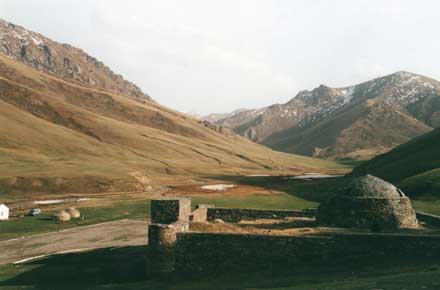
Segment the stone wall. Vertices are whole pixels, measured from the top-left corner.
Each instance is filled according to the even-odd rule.
[[[178,198],[163,198],[159,199],[151,200],[151,219],[152,223],[166,224],[170,224],[176,222],[188,222],[191,211],[191,199],[186,197],[180,197]]]
[[[344,234],[329,236],[282,236],[239,234],[193,233],[178,233],[176,245],[176,271],[189,274],[200,273],[216,273],[232,271],[255,271],[290,270],[307,265],[325,265],[329,267],[335,267],[355,265],[362,263],[377,263],[381,261],[390,261],[406,259],[413,261],[420,259],[440,259],[440,236],[429,236],[386,234]]]
[[[272,219],[281,219],[289,217],[307,217],[311,218],[316,216],[316,209],[296,210],[277,210],[255,209],[219,208],[208,208],[207,215],[208,213],[208,220],[220,219],[226,222],[236,223],[242,220]]]
[[[190,217],[190,221],[193,222],[206,222],[207,220],[207,213],[208,209],[206,208],[197,208],[191,213]]]
[[[422,212],[416,212],[417,218],[420,221],[425,223],[430,226],[436,227],[440,227],[440,216],[438,216]]]
[[[208,214],[207,216],[208,210],[210,208],[214,208],[214,205],[206,204],[200,204],[195,206],[195,210],[191,213],[190,217],[190,221],[193,222],[206,222],[208,218]]]
[[[151,224],[148,228],[148,242],[150,251],[149,252],[149,260],[154,263],[147,264],[147,274],[149,275],[154,273],[173,272],[175,265],[175,245],[177,236],[177,229],[173,225],[155,224]]]

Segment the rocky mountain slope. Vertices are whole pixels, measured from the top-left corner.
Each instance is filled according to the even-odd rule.
[[[393,149],[389,152],[364,163],[353,170],[353,175],[362,175],[368,173],[373,174],[394,183],[398,184],[402,187],[409,193],[413,195],[427,194],[439,197],[440,187],[440,127],[431,132],[418,137]]]
[[[50,69],[46,67],[38,68],[27,60],[15,60],[8,52],[0,57],[0,192],[33,192],[90,192],[148,190],[153,186],[186,182],[199,178],[224,175],[274,173],[286,173],[336,171],[340,169],[335,163],[277,152],[252,142],[219,126],[198,120],[151,102],[139,102],[139,95],[123,95],[124,87],[118,82],[101,85],[84,84],[74,76],[64,75],[65,71],[41,72]],[[80,51],[73,48],[68,51],[57,51],[57,59],[71,57],[70,51]],[[93,71],[93,76],[111,77],[109,71]],[[120,89],[122,93],[115,93],[111,88]],[[46,38],[39,36],[42,41],[49,43]]]
[[[112,71],[100,61],[81,50],[68,44],[62,44],[54,41],[38,33],[33,32],[19,26],[0,19],[0,53],[10,58],[24,63],[39,71],[44,72],[69,81],[89,87],[103,90],[134,98],[140,101],[153,101],[150,97],[144,93],[135,85]]]
[[[289,102],[255,110],[247,110],[217,121],[216,123],[230,128],[253,141],[267,145],[277,150],[311,156],[326,158],[338,158],[349,157],[357,159],[365,159],[387,151],[396,146],[440,126],[440,83],[433,79],[407,72],[399,72],[356,85],[342,88],[332,88],[322,85],[311,91],[302,91]]]
[[[220,120],[229,118],[236,114],[237,114],[248,110],[246,109],[237,109],[230,113],[213,113],[206,116],[199,117],[201,120],[211,122],[209,123],[214,123]]]

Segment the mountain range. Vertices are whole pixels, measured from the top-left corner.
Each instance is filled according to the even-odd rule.
[[[57,77],[86,87],[102,89],[107,91],[136,99],[140,101],[152,101],[152,99],[134,84],[126,80],[120,75],[116,74],[102,62],[84,52],[83,50],[74,47],[68,44],[62,44],[52,40],[38,33],[27,30],[22,27],[0,19],[0,53],[12,59],[26,64],[39,71],[53,75]]]
[[[428,132],[435,128],[440,126],[440,83],[433,79],[412,73],[402,71],[393,74],[378,78],[356,85],[340,88],[333,88],[322,85],[310,91],[302,91],[285,104],[278,104],[258,109],[240,111],[219,119],[213,120],[215,124],[230,128],[237,133],[255,142],[266,145],[276,150],[303,155],[323,158],[340,159],[344,158],[359,159],[368,159],[385,152],[413,138]]]
[[[101,62],[77,48],[50,40],[46,37],[5,21],[0,22],[0,192],[29,192],[33,193],[68,192],[96,192],[146,190],[156,185],[198,181],[200,177],[222,175],[274,173],[283,174],[303,172],[328,172],[341,170],[337,163],[277,152],[248,140],[220,126],[202,121],[159,105],[137,87],[113,72]]]

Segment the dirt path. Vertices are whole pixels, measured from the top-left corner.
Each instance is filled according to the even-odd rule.
[[[116,222],[100,224],[86,227],[79,227],[63,231],[31,236],[2,242],[0,254],[0,264],[4,264],[16,262],[24,259],[62,252],[74,251],[80,249],[91,249],[117,246],[146,245],[147,241],[147,222],[134,220],[122,220]]]

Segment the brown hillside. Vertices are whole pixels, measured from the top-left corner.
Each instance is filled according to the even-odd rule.
[[[3,191],[62,192],[129,190],[143,190],[155,185],[196,177],[229,174],[249,174],[258,172],[281,173],[309,171],[330,171],[336,168],[334,163],[276,152],[223,130],[213,130],[195,119],[149,102],[143,103],[118,95],[74,84],[34,70],[25,65],[0,55],[0,173],[0,184]]]
[[[277,150],[292,153],[325,158],[344,158],[367,159],[373,157],[426,132],[440,125],[440,83],[430,78],[407,72],[399,72],[356,85],[343,88],[332,88],[322,85],[310,91],[301,91],[295,97],[285,104],[278,104],[255,110],[249,110],[238,112],[216,122],[219,125],[227,126],[239,134],[259,143],[265,144]]]
[[[371,158],[379,154],[383,153],[400,144],[421,134],[429,132],[431,128],[415,118],[409,116],[403,112],[396,110],[383,102],[370,100],[342,110],[332,118],[324,120],[313,126],[300,132],[283,132],[269,139],[267,144],[276,149],[282,149],[283,151],[294,152],[299,154],[325,158],[331,157],[335,158],[350,157],[356,159],[364,159]]]

